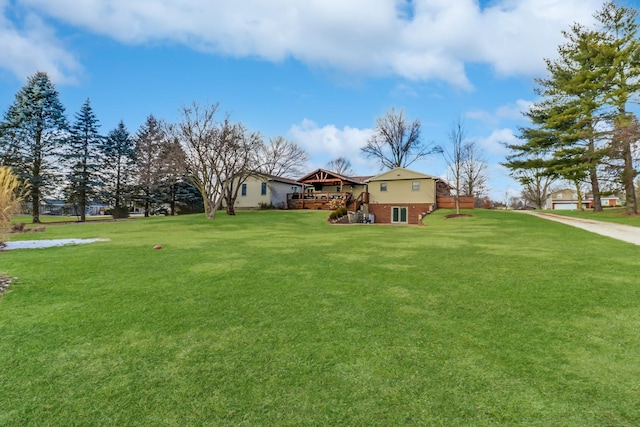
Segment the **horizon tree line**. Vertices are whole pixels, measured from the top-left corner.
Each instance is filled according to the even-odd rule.
[[[566,42],[559,46],[557,60],[546,59],[547,77],[536,79],[536,92],[540,99],[525,113],[532,125],[520,129],[520,143],[506,144],[511,152],[504,165],[511,170],[511,175],[523,185],[523,193],[540,208],[552,190],[552,182],[558,178],[572,183],[579,197],[578,206],[582,206],[582,186],[589,186],[593,195],[595,211],[602,211],[601,195],[618,191],[624,192],[626,214],[634,215],[638,213],[635,184],[638,143],[640,139],[640,122],[630,106],[640,94],[640,41],[638,37],[638,10],[621,6],[608,0],[595,15],[597,25],[592,28],[577,23],[563,33]]]
[[[58,92],[46,73],[38,72],[29,79],[16,95],[0,123],[0,166],[10,166],[28,186],[27,198],[31,205],[32,222],[40,223],[40,205],[44,198],[59,195],[76,207],[80,221],[85,221],[87,208],[93,202],[102,202],[112,207],[114,216],[127,216],[131,205],[142,206],[146,217],[159,205],[168,205],[170,215],[176,214],[178,209],[192,211],[200,204],[207,218],[211,219],[224,202],[227,215],[235,215],[234,205],[241,185],[250,175],[263,174],[295,178],[303,173],[309,155],[299,145],[280,136],[265,140],[259,132],[251,131],[242,123],[232,121],[229,113],[219,120],[219,103],[208,105],[194,104],[181,108],[178,123],[166,123],[150,114],[134,135],[130,133],[122,120],[105,135],[99,133],[100,124],[88,98],[74,117],[73,124],[68,122]],[[406,167],[418,160],[444,151],[440,146],[421,140],[419,120],[408,121],[402,110],[396,111],[393,107],[377,120],[373,135],[361,150],[366,156],[374,158],[383,168]],[[353,174],[350,161],[342,156],[328,163],[337,173]],[[471,171],[483,171],[483,159],[476,157],[463,165]],[[480,193],[485,188],[472,182],[487,182],[482,176],[480,181],[470,181],[464,191]],[[456,195],[464,190],[456,185]]]

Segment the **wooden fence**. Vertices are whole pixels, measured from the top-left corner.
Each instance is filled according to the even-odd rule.
[[[451,209],[455,209],[455,196],[437,196],[436,204],[438,208]],[[474,209],[474,198],[473,194],[468,196],[459,196],[459,205],[461,209]]]

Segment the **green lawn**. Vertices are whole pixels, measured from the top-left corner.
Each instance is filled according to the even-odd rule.
[[[79,216],[55,215],[40,215],[40,219],[41,223],[45,224],[50,223],[73,222],[79,222]],[[28,228],[40,226],[37,224],[32,224],[32,216],[28,215],[20,215],[13,218],[12,222],[16,223],[21,222],[26,224]],[[87,221],[107,221],[112,219],[112,217],[108,215],[88,216],[86,218]]]
[[[242,212],[233,219],[221,212],[213,223],[199,216],[149,218],[132,221],[51,226],[29,238],[102,237],[112,241],[87,245],[0,253],[0,270],[20,279],[0,300],[0,425],[332,425],[413,425],[640,426],[640,324],[639,247],[531,216],[508,212],[475,210],[472,217],[445,220],[442,209],[427,218],[425,227],[360,225],[332,226],[325,223],[327,212]]]

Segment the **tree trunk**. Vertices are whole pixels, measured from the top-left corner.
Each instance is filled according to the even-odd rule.
[[[234,206],[235,202],[235,198],[231,197],[225,197],[226,213],[231,216],[235,215],[235,210]]]
[[[208,198],[206,198],[204,202],[205,206],[205,215],[207,219],[211,220],[215,219],[215,214],[220,204],[220,200],[214,203],[213,201]]]
[[[626,141],[624,141],[623,151],[624,167],[622,174],[622,178],[626,194],[626,215],[637,215],[637,202],[635,192],[635,186],[634,181],[636,174],[633,165],[633,158],[630,144]]]
[[[144,217],[149,217],[150,215],[150,208],[149,195],[146,195],[145,204],[145,210]]]
[[[115,200],[115,206],[113,206],[117,209],[120,205],[120,191],[121,169],[119,160],[117,164],[116,177]]]
[[[600,212],[603,210],[601,201],[601,197],[597,172],[597,166],[594,157],[595,148],[595,144],[593,138],[590,138],[587,151],[589,156],[588,160],[590,165],[589,168],[589,174],[590,178],[593,197],[593,212]]]
[[[80,222],[85,222],[86,220],[86,191],[81,189],[80,194]]]
[[[40,219],[39,204],[40,197],[39,196],[39,188],[35,187],[33,187],[31,192],[32,202],[32,223],[37,224],[41,223]]]
[[[593,212],[601,212],[603,209],[601,201],[601,197],[598,178],[595,165],[590,170],[590,177],[593,196]]]
[[[171,198],[170,205],[170,214],[171,216],[175,216],[176,212],[176,204],[177,190],[176,185],[172,185],[171,188],[170,194]]]
[[[581,190],[580,185],[578,181],[575,181],[574,184],[576,189],[577,201],[577,209],[580,211],[584,211],[583,204],[583,199]]]

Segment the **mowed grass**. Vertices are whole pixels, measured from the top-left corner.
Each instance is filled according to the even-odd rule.
[[[27,228],[39,227],[43,224],[56,223],[68,223],[79,222],[79,216],[71,215],[40,215],[40,220],[42,224],[32,224],[32,216],[28,215],[17,215],[12,220],[13,223],[24,223]],[[85,217],[87,221],[108,221],[112,219],[112,217],[108,215],[97,215],[89,216]]]
[[[112,241],[87,245],[0,253],[0,269],[21,279],[0,300],[0,425],[424,425],[631,426],[640,425],[640,287],[638,283],[639,247],[519,213],[475,210],[472,217],[444,220],[445,210],[428,216],[425,227],[363,225],[334,227],[325,223],[327,212],[241,212],[233,219],[221,213],[213,223],[199,216],[138,219],[132,221],[51,226],[30,238],[103,237]]]

